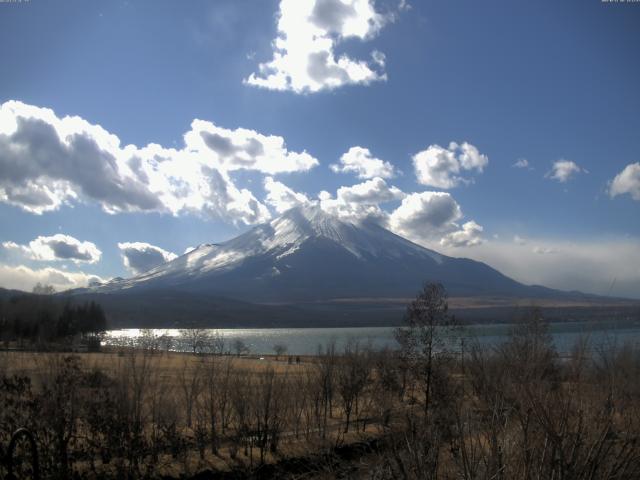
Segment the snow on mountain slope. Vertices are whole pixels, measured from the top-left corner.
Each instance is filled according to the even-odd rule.
[[[415,244],[373,223],[350,223],[327,213],[317,206],[295,207],[268,223],[258,226],[235,238],[220,244],[205,244],[184,255],[130,279],[111,282],[92,290],[96,292],[120,292],[171,288],[213,294],[254,301],[273,302],[385,295],[390,296],[412,295],[424,281],[440,281],[454,294],[521,294],[528,288],[508,278],[486,265],[472,260],[451,258]]]
[[[204,244],[177,258],[131,279],[119,280],[109,285],[118,289],[132,287],[136,285],[167,277],[174,279],[180,277],[191,278],[208,273],[223,272],[233,268],[249,258],[261,255],[271,255],[280,260],[292,255],[310,238],[322,238],[337,244],[358,258],[369,258],[379,256],[391,258],[405,256],[408,251],[416,255],[430,258],[437,262],[442,262],[443,256],[433,251],[421,247],[374,224],[355,224],[343,221],[325,212],[319,206],[305,206],[292,209],[268,223],[260,225],[241,235],[221,244]]]

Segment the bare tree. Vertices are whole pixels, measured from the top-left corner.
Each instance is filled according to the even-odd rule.
[[[224,353],[225,345],[225,340],[224,335],[220,332],[216,330],[213,334],[210,335],[208,343],[209,352],[215,355],[221,355]]]
[[[505,359],[505,364],[513,367],[509,370],[517,377],[519,382],[526,383],[535,379],[549,378],[557,373],[557,355],[549,329],[549,323],[543,316],[539,308],[533,307],[526,310],[509,333],[508,340],[500,346],[500,353]]]
[[[219,372],[220,374],[217,381],[218,394],[217,397],[217,409],[219,416],[221,433],[224,435],[229,424],[231,416],[230,399],[233,379],[236,374],[232,360],[230,357],[226,357]]]
[[[151,352],[131,350],[117,366],[117,378],[116,403],[118,407],[115,423],[121,431],[121,449],[124,455],[122,461],[126,460],[124,475],[130,477],[138,477],[140,464],[147,439],[145,435],[146,426],[149,418],[146,406],[150,390],[150,385],[154,375]]]
[[[224,424],[227,410],[228,399],[229,377],[231,373],[231,358],[227,357],[222,359],[213,354],[204,361],[204,392],[202,405],[204,411],[204,415],[207,420],[209,432],[209,439],[212,453],[217,454],[218,452],[219,436],[218,432]]]
[[[374,391],[371,396],[378,414],[382,421],[383,428],[387,428],[391,419],[391,414],[395,399],[402,399],[402,390],[406,381],[403,378],[401,364],[396,354],[387,348],[377,352],[374,352],[372,362],[375,370],[374,381]]]
[[[260,452],[260,463],[264,463],[267,447],[272,453],[276,453],[284,420],[286,416],[286,412],[284,408],[284,398],[282,385],[287,378],[278,378],[273,368],[269,367],[266,371],[262,372],[252,386],[253,396],[253,403],[252,407],[253,417],[252,437]]]
[[[141,329],[138,339],[138,344],[143,350],[147,350],[153,353],[159,350],[160,346],[160,337],[158,337],[152,329]]]
[[[335,388],[335,382],[337,358],[335,340],[331,340],[324,348],[319,344],[318,351],[318,382],[320,386],[321,392],[322,420],[321,429],[323,440],[326,435],[328,418],[332,416],[333,399]]]
[[[187,427],[192,427],[193,412],[194,406],[197,402],[202,390],[202,381],[201,374],[202,362],[198,361],[193,361],[185,356],[180,373],[179,382],[185,403],[186,423]]]
[[[180,341],[193,352],[194,355],[204,353],[208,348],[211,342],[212,338],[210,331],[207,329],[197,328],[181,329],[180,332]]]
[[[431,396],[432,381],[437,363],[446,358],[447,349],[446,338],[455,324],[454,319],[448,312],[447,294],[442,284],[426,283],[422,290],[408,306],[406,314],[407,327],[396,330],[396,339],[400,345],[402,354],[412,364],[412,370],[418,381],[422,384],[423,390],[425,416],[428,412]]]
[[[174,345],[175,341],[174,337],[171,336],[165,333],[166,334],[163,334],[158,337],[158,341],[161,349],[165,351],[165,352],[169,352],[172,348]]]
[[[52,438],[53,449],[52,456],[56,461],[55,469],[60,478],[66,478],[69,474],[70,463],[71,459],[69,453],[70,446],[77,433],[77,418],[80,412],[79,387],[81,376],[81,366],[79,357],[54,354],[46,359],[42,375],[43,405],[42,413],[45,419],[45,424]]]
[[[249,348],[242,339],[237,339],[233,341],[233,349],[238,357],[242,355],[247,354],[250,350]]]
[[[278,360],[279,356],[284,355],[287,351],[288,349],[286,345],[281,343],[280,343],[273,345],[273,349],[276,355],[276,360]]]
[[[245,456],[249,456],[252,462],[252,449],[253,445],[252,438],[252,409],[254,402],[252,402],[252,389],[250,373],[244,369],[237,370],[232,378],[232,383],[230,386],[230,402],[233,412],[233,434],[231,440],[233,452],[243,447]]]
[[[355,405],[357,415],[359,397],[367,384],[370,376],[370,368],[368,360],[361,350],[358,342],[350,340],[345,347],[344,353],[337,369],[337,389],[343,404],[343,408],[345,415],[345,425],[344,432],[347,433],[349,429],[351,415]]]

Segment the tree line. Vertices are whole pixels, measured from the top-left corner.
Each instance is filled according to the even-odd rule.
[[[88,340],[96,340],[99,334],[107,330],[107,321],[106,316],[101,306],[93,301],[80,304],[73,304],[70,300],[49,295],[35,294],[19,294],[4,299],[0,298],[0,339],[7,342],[29,343],[35,345],[41,345],[51,343],[67,342],[80,335]]]

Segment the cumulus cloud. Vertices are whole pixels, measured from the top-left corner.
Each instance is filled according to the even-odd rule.
[[[98,276],[84,273],[85,272],[72,272],[59,270],[51,267],[40,269],[33,269],[23,265],[18,266],[0,265],[0,286],[5,288],[16,289],[30,292],[37,283],[45,284],[53,286],[57,291],[61,291],[74,288],[87,287],[90,283],[99,282],[104,282],[104,280]]]
[[[444,246],[465,247],[480,245],[484,241],[481,236],[484,228],[474,221],[470,221],[463,224],[461,229],[450,233],[446,235],[440,240],[440,244]]]
[[[277,25],[278,35],[273,44],[273,57],[270,61],[259,64],[258,70],[245,79],[246,84],[274,90],[288,90],[298,93],[309,93],[336,88],[350,84],[360,84],[367,85],[372,82],[386,80],[384,53],[373,50],[370,60],[360,60],[352,58],[345,53],[337,55],[335,47],[347,39],[371,40],[390,21],[394,20],[395,14],[384,14],[376,11],[373,0],[281,0]]]
[[[231,130],[217,126],[211,122],[196,119],[192,122],[190,131],[185,134],[185,143],[192,150],[204,155],[210,166],[216,166],[226,171],[245,170],[252,170],[271,175],[281,173],[300,172],[307,171],[318,165],[319,161],[306,152],[292,152],[287,149],[284,139],[279,136],[265,136],[253,130],[240,128]]]
[[[404,197],[399,207],[392,211],[387,220],[387,227],[399,235],[430,248],[438,247],[470,247],[482,244],[484,240],[482,236],[483,227],[473,220],[466,221],[462,226],[458,223],[463,217],[462,208],[448,192],[439,192],[427,191],[413,193]]]
[[[561,183],[565,183],[577,174],[582,173],[588,173],[588,171],[584,169],[579,166],[574,162],[569,160],[559,160],[553,163],[552,168],[545,176],[550,179],[555,180]]]
[[[118,248],[120,249],[125,267],[134,274],[143,273],[163,263],[177,258],[177,255],[161,248],[144,242],[124,242],[118,244]]]
[[[612,198],[618,195],[628,194],[635,200],[640,201],[640,162],[627,165],[610,183],[609,190],[609,194]]]
[[[351,221],[361,221],[365,219],[376,220],[386,224],[387,213],[382,210],[379,205],[385,203],[404,198],[405,194],[397,187],[388,185],[384,179],[377,177],[359,184],[339,187],[334,198],[328,191],[322,191],[319,195],[320,205],[322,209],[330,213]]]
[[[358,146],[354,146],[341,156],[339,164],[334,164],[330,165],[331,170],[337,173],[354,173],[359,179],[370,179],[375,177],[386,178],[390,178],[394,176],[394,168],[392,164],[377,158],[373,157],[369,149]]]
[[[414,168],[419,184],[445,189],[449,189],[457,186],[462,183],[469,183],[473,180],[461,176],[461,173],[475,171],[480,174],[488,164],[488,157],[480,153],[476,147],[466,142],[459,144],[453,142],[446,148],[436,145],[431,145],[425,150],[419,152],[412,157]]]
[[[345,202],[354,203],[376,204],[388,202],[394,200],[403,198],[404,194],[400,189],[394,186],[390,186],[381,178],[374,178],[365,182],[348,187],[340,187],[337,192],[337,198],[344,200]]]
[[[389,215],[389,227],[397,234],[422,244],[427,244],[431,241],[437,241],[460,228],[456,222],[463,217],[462,211],[459,205],[449,193],[428,191],[426,192],[412,193],[404,198],[400,206]]]
[[[264,187],[267,192],[266,203],[274,208],[278,213],[282,213],[285,211],[298,205],[309,203],[310,199],[303,193],[296,192],[284,184],[275,180],[271,177],[266,177],[264,183]]]
[[[38,214],[60,208],[65,203],[96,202],[108,213],[144,211],[162,212],[177,215],[184,212],[193,212],[237,223],[253,224],[267,220],[270,216],[267,207],[256,199],[250,190],[236,187],[231,175],[234,171],[247,170],[270,174],[306,171],[317,165],[318,161],[306,152],[289,152],[282,137],[263,135],[252,130],[242,129],[229,130],[201,120],[194,120],[184,138],[185,145],[182,149],[166,148],[156,144],[139,147],[132,145],[122,146],[118,137],[78,117],[57,117],[53,111],[9,100],[0,106],[0,192],[0,201],[18,206],[27,211]]]
[[[102,253],[94,243],[86,241],[83,242],[71,236],[62,234],[58,234],[51,236],[40,236],[33,240],[27,245],[20,245],[14,242],[3,242],[2,246],[6,249],[18,252],[30,259],[42,261],[72,261],[78,263],[96,263],[100,260]]]

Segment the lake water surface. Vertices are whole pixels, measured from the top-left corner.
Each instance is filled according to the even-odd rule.
[[[287,348],[287,353],[295,355],[309,355],[317,353],[319,345],[326,345],[334,340],[339,350],[351,339],[376,348],[397,347],[394,337],[395,327],[357,327],[355,328],[284,328],[262,329],[211,329],[211,334],[216,334],[224,338],[225,350],[233,351],[233,341],[240,339],[248,346],[252,354],[272,354],[274,344],[284,344]],[[568,353],[580,338],[587,338],[592,349],[630,344],[640,345],[640,322],[619,321],[602,323],[580,322],[552,323],[550,330],[557,349],[561,353]],[[497,345],[505,341],[512,326],[504,324],[486,324],[463,327],[459,336],[450,340],[453,345],[461,345],[461,337],[468,344],[475,341],[485,345]],[[138,329],[110,330],[103,342],[107,345],[121,346],[138,344],[143,331]],[[189,351],[189,346],[180,339],[180,329],[154,329],[153,334],[173,337],[172,349],[178,351]]]

